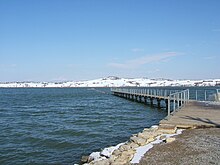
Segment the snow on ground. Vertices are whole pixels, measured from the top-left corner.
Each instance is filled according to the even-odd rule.
[[[173,136],[181,134],[183,130],[182,129],[178,129],[176,134],[163,134],[157,137],[156,140],[148,144],[137,148],[136,151],[136,152],[133,158],[130,163],[139,163],[139,162],[146,152],[150,150],[153,146],[153,145],[161,143],[163,140],[160,139],[161,136],[166,136],[166,138],[169,138]]]
[[[94,162],[102,160],[110,157],[114,151],[120,147],[122,145],[126,143],[121,143],[115,146],[112,146],[104,149],[100,152],[94,152],[89,155],[89,156],[93,161]]]
[[[92,80],[84,81],[78,81],[58,82],[0,82],[0,87],[10,87],[14,88],[29,87],[58,87],[152,87],[173,86],[215,86],[220,85],[220,79],[199,80],[178,80],[162,79],[158,79],[138,78],[121,78],[112,76],[110,77]]]

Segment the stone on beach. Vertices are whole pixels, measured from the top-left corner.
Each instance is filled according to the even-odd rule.
[[[132,159],[135,152],[136,151],[130,150],[122,152],[122,156],[121,154],[120,158],[127,160],[128,162]]]
[[[163,136],[160,136],[159,140],[166,140],[166,135],[161,135]]]
[[[123,165],[128,164],[129,161],[130,163],[130,159],[131,161],[133,157],[135,152],[134,150],[129,150],[127,151],[121,152],[121,154],[113,161],[111,161],[111,165]]]
[[[175,138],[169,137],[171,138],[166,138],[166,143],[171,143],[171,142],[175,141]]]
[[[167,134],[175,134],[177,129],[178,128],[174,125],[162,124],[164,125],[160,125],[158,129],[159,134],[160,133]]]
[[[134,137],[136,136],[132,137],[131,136],[130,140],[135,143],[141,146],[145,144],[146,143],[146,139],[145,139],[138,137]]]
[[[81,160],[81,164],[87,163],[89,158],[89,156],[82,156]]]
[[[147,139],[147,143],[153,142],[155,139],[154,137],[151,137]]]
[[[116,160],[118,156],[115,155],[111,155],[109,159],[110,164],[112,164],[112,163],[116,161],[114,160]]]
[[[148,129],[155,131],[160,127],[158,125],[154,125],[152,126]],[[144,128],[144,130],[145,130],[145,129]]]
[[[128,164],[127,161],[127,160],[120,159],[116,159],[115,162],[112,162],[111,165],[124,165]]]
[[[131,149],[130,145],[125,144],[125,145],[120,146],[119,149],[121,152],[126,151],[130,149]]]
[[[139,145],[133,142],[132,141],[129,145],[131,149],[137,149],[135,148],[139,147]]]
[[[145,139],[153,138],[159,135],[159,132],[157,131],[158,129],[158,127],[156,127],[153,129],[149,128],[151,129],[145,129],[141,132],[137,134],[137,136]]]
[[[111,154],[116,156],[120,155],[121,151],[118,149],[117,149]]]
[[[91,164],[93,165],[110,165],[109,159],[104,159],[102,160],[97,161],[93,163]]]

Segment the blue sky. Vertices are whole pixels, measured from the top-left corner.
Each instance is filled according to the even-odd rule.
[[[165,78],[178,79],[193,79],[220,78],[220,0],[99,0],[7,0],[0,0],[0,81],[54,81],[77,80],[86,80],[109,76],[130,77]]]

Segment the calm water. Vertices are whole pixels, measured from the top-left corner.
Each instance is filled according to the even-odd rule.
[[[110,89],[106,88],[59,88],[33,89],[29,88],[15,89],[5,89],[1,88],[0,94],[0,164],[71,164],[78,163],[82,155],[87,155],[94,151],[100,151],[100,149],[126,141],[132,134],[140,131],[144,128],[157,123],[166,116],[165,110],[161,110],[114,96],[110,95]]]

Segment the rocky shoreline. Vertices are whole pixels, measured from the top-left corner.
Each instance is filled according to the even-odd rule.
[[[121,143],[116,146],[111,146],[113,147],[106,148],[100,152],[96,152],[92,153],[88,156],[83,156],[81,160],[81,164],[86,165],[123,165],[139,163],[140,159],[144,156],[144,154],[156,144],[158,144],[162,142],[167,143],[169,143],[175,140],[174,136],[180,134],[184,130],[181,128],[177,128],[176,126],[172,125],[161,125],[157,126],[153,126],[149,128],[146,128],[141,132],[137,134],[132,135],[128,141],[124,143]]]

